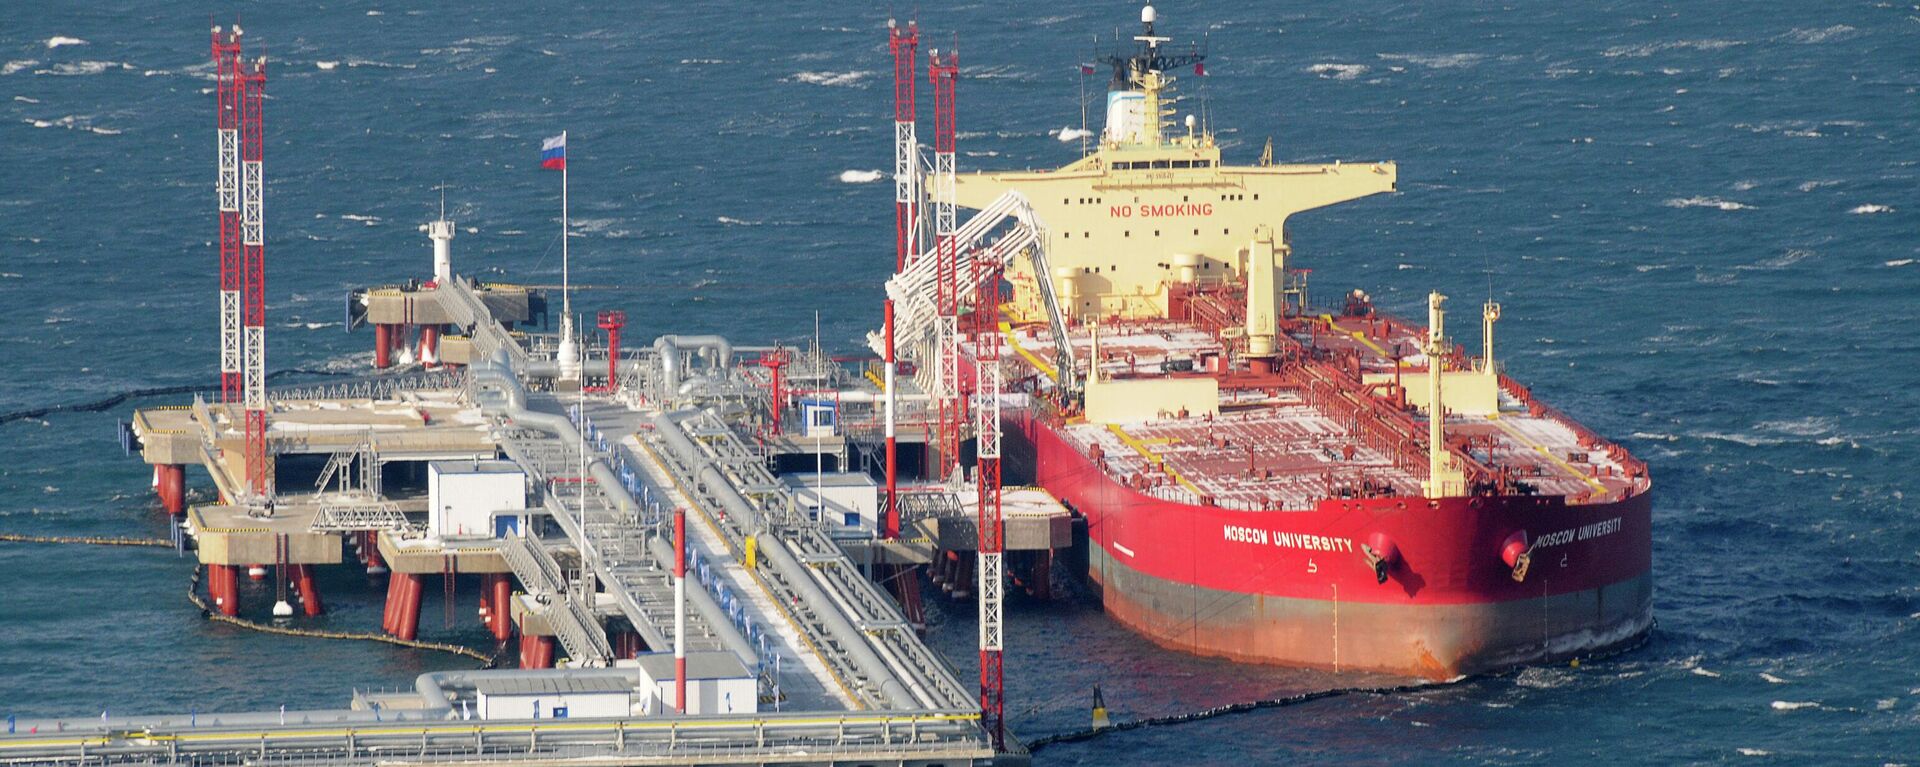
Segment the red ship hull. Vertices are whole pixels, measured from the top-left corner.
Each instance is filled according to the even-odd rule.
[[[1169,648],[1239,661],[1437,678],[1599,653],[1636,643],[1651,629],[1651,520],[1649,491],[1612,502],[1570,505],[1558,496],[1332,499],[1302,511],[1244,511],[1174,502],[1135,491],[1116,480],[1037,417],[1011,424],[1026,439],[1037,483],[1084,517],[1087,521],[1090,580],[1099,586],[1106,612],[1127,627]],[[1522,581],[1501,555],[1517,532],[1532,546],[1531,565]],[[1368,544],[1397,550],[1382,583],[1364,555]]]

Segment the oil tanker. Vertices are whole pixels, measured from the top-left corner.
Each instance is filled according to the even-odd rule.
[[[954,172],[950,119],[920,199],[991,214],[1016,204],[1029,237],[972,240],[961,226],[955,269],[994,270],[989,290],[961,287],[958,313],[987,316],[996,329],[958,337],[950,379],[977,393],[993,367],[992,401],[1006,432],[1007,477],[1033,481],[1086,521],[1087,575],[1112,618],[1165,647],[1238,661],[1440,678],[1601,653],[1638,643],[1652,627],[1650,478],[1643,462],[1543,402],[1504,372],[1493,352],[1498,303],[1481,305],[1478,355],[1453,342],[1446,296],[1430,293],[1423,324],[1383,313],[1363,290],[1336,291],[1330,303],[1310,299],[1307,260],[1295,253],[1285,228],[1293,214],[1396,190],[1397,166],[1390,162],[1279,163],[1270,142],[1254,164],[1229,165],[1210,127],[1178,108],[1174,72],[1204,74],[1205,52],[1170,48],[1149,5],[1133,45],[1111,56],[1104,129],[1088,138],[1081,159],[1052,170]],[[1044,258],[991,257],[1012,247]]]

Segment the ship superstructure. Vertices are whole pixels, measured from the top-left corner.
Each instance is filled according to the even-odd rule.
[[[1078,160],[1055,170],[956,172],[950,161],[927,168],[927,201],[980,211],[957,229],[958,243],[925,251],[889,283],[905,359],[958,361],[919,367],[924,388],[960,403],[1006,405],[1008,479],[1032,481],[1087,520],[1089,575],[1114,618],[1167,646],[1243,660],[1439,677],[1614,648],[1639,640],[1651,625],[1649,480],[1643,463],[1543,403],[1501,371],[1492,351],[1499,304],[1479,306],[1480,355],[1470,355],[1447,333],[1447,297],[1430,294],[1425,325],[1385,315],[1362,290],[1345,291],[1333,307],[1314,302],[1284,226],[1293,214],[1395,190],[1398,169],[1392,162],[1274,163],[1270,143],[1257,165],[1229,165],[1207,126],[1179,110],[1171,67],[1204,67],[1204,53],[1169,53],[1148,5],[1136,50],[1106,58],[1115,71],[1099,143]],[[1002,275],[1012,296],[999,302]]]

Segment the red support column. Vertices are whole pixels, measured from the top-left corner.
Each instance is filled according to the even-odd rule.
[[[308,617],[316,617],[322,614],[324,610],[320,595],[315,584],[311,565],[299,564],[293,566],[304,613]]]
[[[512,588],[511,575],[499,574],[492,584],[492,615],[494,622],[492,626],[494,638],[498,641],[505,642],[511,635],[513,626],[511,615]]]
[[[391,324],[380,323],[375,325],[375,349],[374,368],[379,369],[388,369],[391,365],[391,350],[393,346],[394,329]]]
[[[423,590],[420,576],[416,574],[396,573],[392,579],[399,582],[399,602],[396,607],[392,632],[395,637],[405,640],[416,640]]]
[[[551,668],[553,664],[553,652],[554,638],[550,636],[523,635],[520,644],[521,665],[522,669],[542,669]]]
[[[362,552],[364,556],[369,576],[385,575],[388,571],[379,549],[378,542],[379,538],[377,532],[367,532],[363,541]]]
[[[224,615],[233,616],[239,613],[238,584],[236,568],[230,565],[208,565],[208,582],[209,594],[212,598],[218,611]]]
[[[441,326],[433,324],[427,324],[420,327],[417,358],[423,366],[429,368],[438,367],[437,344]]]
[[[156,468],[162,472],[161,489],[162,503],[170,515],[177,516],[183,515],[185,510],[185,468],[181,465],[161,465]]]

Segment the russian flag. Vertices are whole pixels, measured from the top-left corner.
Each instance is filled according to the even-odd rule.
[[[541,156],[541,168],[546,169],[565,169],[566,165],[565,148],[565,133],[560,135],[544,139],[542,143]]]

